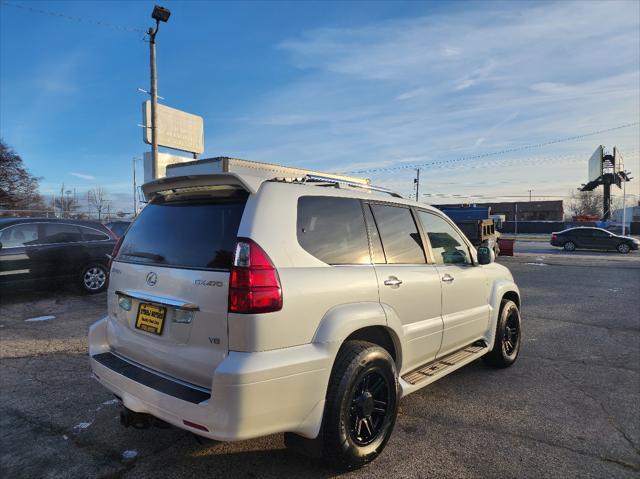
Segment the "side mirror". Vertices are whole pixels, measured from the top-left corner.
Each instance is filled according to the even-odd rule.
[[[486,246],[481,246],[477,248],[477,260],[480,265],[484,265],[489,264],[495,261],[495,255],[494,250]]]
[[[1,241],[0,243],[0,250],[2,250],[2,246],[3,248]]]

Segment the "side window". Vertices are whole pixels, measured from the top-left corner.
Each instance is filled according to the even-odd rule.
[[[436,264],[471,264],[468,247],[462,238],[448,222],[435,214],[419,211],[418,215],[431,245]]]
[[[95,229],[81,226],[77,227],[80,229],[84,241],[97,241],[108,240],[110,239],[108,235]]]
[[[308,196],[299,198],[298,202],[297,223],[297,238],[300,245],[308,252],[325,263],[333,265],[346,264],[371,264],[369,247],[361,203],[358,199]]]
[[[29,224],[22,224],[9,227],[3,230],[0,234],[0,243],[2,243],[3,248],[20,247],[33,245],[38,242],[38,224],[34,223]]]
[[[373,260],[374,264],[385,264],[386,260],[379,234],[378,229],[375,223],[369,204],[364,204],[365,219],[367,224],[367,229],[371,243],[372,248]]]
[[[388,264],[425,264],[425,259],[423,245],[411,212],[408,208],[397,207],[386,205],[372,204],[371,207],[381,238],[382,243]]]
[[[59,223],[48,223],[44,225],[44,236],[40,241],[40,243],[48,244],[53,243],[65,243],[78,242],[82,240],[78,227],[69,224]]]

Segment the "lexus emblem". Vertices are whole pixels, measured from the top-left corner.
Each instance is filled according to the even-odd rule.
[[[155,286],[157,282],[157,274],[154,272],[149,272],[146,277],[146,281],[149,286]]]

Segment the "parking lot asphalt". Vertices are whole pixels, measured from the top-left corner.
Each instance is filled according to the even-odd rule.
[[[522,291],[524,341],[519,361],[507,370],[492,370],[478,361],[403,399],[394,433],[383,454],[369,467],[342,475],[348,477],[464,478],[469,477],[640,477],[640,254],[623,256],[612,253],[540,255],[534,251],[499,260],[511,270]],[[84,297],[71,290],[57,289],[37,292],[0,291],[0,471],[4,477],[153,478],[194,477],[333,477],[341,474],[313,460],[294,455],[284,448],[282,434],[232,444],[200,440],[178,428],[126,429],[120,427],[118,405],[111,395],[91,378],[87,357],[87,331],[90,324],[105,313],[105,294]]]

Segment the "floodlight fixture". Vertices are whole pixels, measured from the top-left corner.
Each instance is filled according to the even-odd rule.
[[[171,14],[170,10],[166,8],[161,6],[155,5],[152,14],[152,18],[158,22],[167,22]]]

